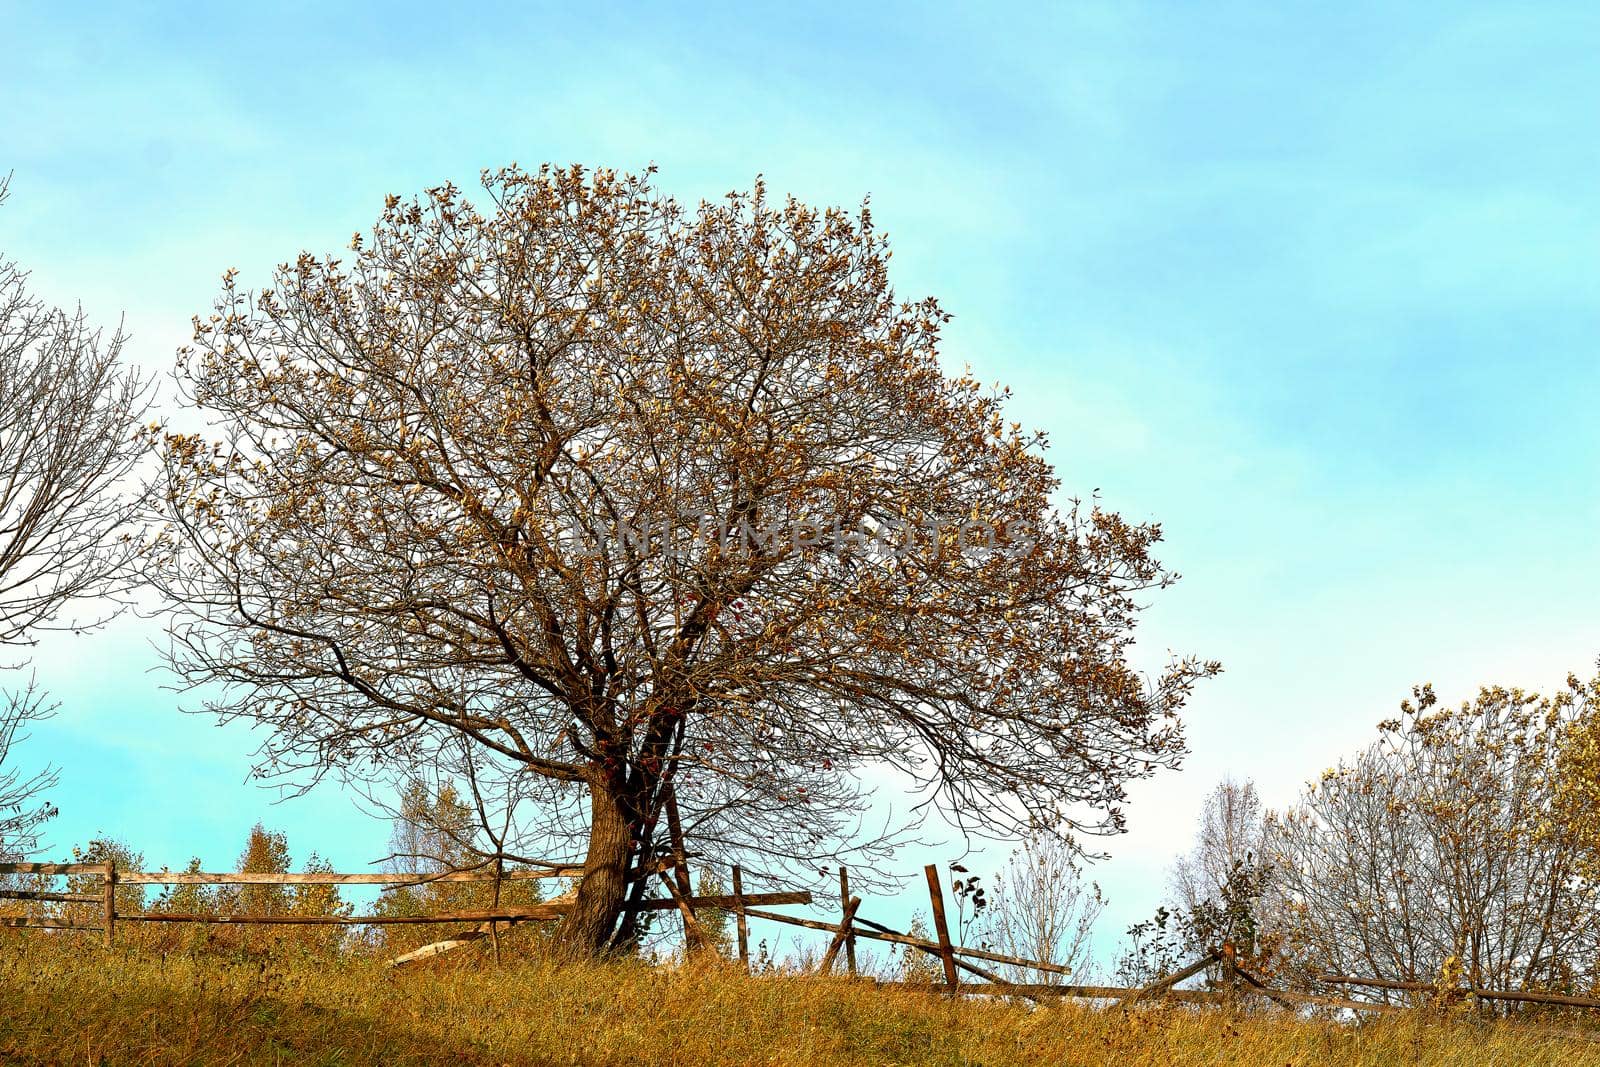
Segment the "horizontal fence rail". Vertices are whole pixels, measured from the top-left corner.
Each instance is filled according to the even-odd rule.
[[[372,885],[403,888],[439,883],[484,883],[497,881],[495,874],[475,871],[442,873],[435,875],[400,875],[375,872],[353,873],[313,872],[299,873],[237,873],[215,872],[119,872],[115,878],[121,884],[160,885]],[[582,867],[505,871],[498,880],[512,882],[581,876]]]
[[[105,873],[105,864],[100,862],[90,863],[43,863],[7,862],[0,864],[0,875],[30,875],[57,876],[86,874],[99,875]]]
[[[1481,999],[1589,1008],[1600,1008],[1600,998],[1537,991],[1515,990],[1494,990],[1471,987],[1440,986],[1432,983],[1330,975],[1318,975],[1316,981],[1328,984],[1357,986],[1399,991],[1430,993],[1437,996],[1474,997]]]

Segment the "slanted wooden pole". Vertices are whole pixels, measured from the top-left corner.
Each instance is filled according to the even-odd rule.
[[[1157,980],[1143,987],[1131,990],[1119,1003],[1119,1007],[1125,1009],[1145,997],[1160,994],[1169,990],[1179,982],[1199,973],[1220,959],[1219,954],[1211,952],[1189,965],[1172,974]]]
[[[714,943],[699,924],[688,898],[679,892],[678,886],[671,875],[664,870],[659,873],[662,881],[675,902],[682,917],[685,929],[687,949],[709,952],[713,957],[718,956]]]
[[[849,940],[854,916],[862,901],[860,897],[854,897],[846,902],[843,915],[837,932],[831,942],[818,968],[818,974],[823,975],[829,974],[840,949]]]
[[[688,897],[693,893],[687,861],[687,854],[674,790],[669,787],[666,794],[666,804],[670,841],[673,854],[673,865],[679,890],[683,896]]]
[[[857,977],[856,946],[856,939],[853,930],[846,935],[845,947],[848,970],[851,977]],[[839,869],[840,885],[840,900],[842,909],[850,910],[850,902],[851,898],[848,871],[847,866],[841,865]],[[850,925],[847,918],[845,925]]]
[[[114,858],[104,863],[103,879],[103,925],[105,945],[109,948],[114,945],[116,870]]]
[[[695,919],[692,902],[693,890],[687,862],[687,854],[674,790],[669,786],[665,795],[665,802],[676,886],[674,897],[685,911],[685,949],[687,955],[702,948],[713,948],[710,938],[705,934]]]
[[[946,983],[952,990],[956,987],[958,980],[953,947],[950,937],[945,912],[941,879],[936,864],[930,864],[925,867],[925,874],[929,888],[932,912]]]
[[[742,882],[742,873],[739,865],[733,865],[732,870],[732,885],[736,918],[739,959],[748,974],[750,968],[747,921]]]

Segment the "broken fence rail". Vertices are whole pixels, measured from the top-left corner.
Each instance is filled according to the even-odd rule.
[[[1399,991],[1431,993],[1437,995],[1517,1002],[1600,1009],[1600,998],[1535,991],[1495,990],[1472,987],[1442,987],[1433,983],[1332,975],[1317,975],[1314,980],[1323,984],[1358,986]]]

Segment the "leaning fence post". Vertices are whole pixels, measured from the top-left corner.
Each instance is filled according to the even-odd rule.
[[[860,897],[854,897],[846,903],[843,915],[836,934],[830,943],[817,969],[818,975],[826,975],[830,973],[834,962],[841,947],[849,938],[854,917],[862,902]]]
[[[852,928],[846,937],[845,948],[848,970],[851,977],[857,977],[856,948],[856,939]],[[841,865],[839,869],[841,907],[847,914],[850,910],[850,889],[848,871],[847,866]],[[844,924],[849,925],[848,916]]]
[[[1228,1006],[1232,1008],[1236,1006],[1238,991],[1238,981],[1236,963],[1236,950],[1233,942],[1224,942],[1221,949],[1221,978]]]
[[[115,914],[115,893],[116,871],[114,859],[108,859],[104,864],[103,879],[103,924],[105,946],[110,947],[114,944]]]
[[[741,868],[737,865],[732,866],[732,884],[734,899],[734,908],[736,916],[739,958],[747,973],[750,970],[747,921],[743,892]]]
[[[950,938],[945,913],[941,879],[936,864],[929,864],[924,868],[929,890],[934,924],[939,944],[946,984],[953,990],[958,981],[952,942]]]
[[[685,912],[685,950],[686,956],[702,948],[714,947],[695,921],[692,899],[694,893],[687,861],[687,854],[674,789],[669,785],[665,795],[665,801],[673,858],[673,866],[677,890],[683,901]]]
[[[686,956],[690,951],[705,951],[715,958],[719,958],[715,944],[699,924],[689,899],[679,891],[677,883],[669,872],[663,869],[658,873],[671,897],[678,907],[685,929]]]

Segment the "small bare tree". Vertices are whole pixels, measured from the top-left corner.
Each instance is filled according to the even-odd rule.
[[[1179,858],[1172,871],[1171,888],[1178,905],[1190,911],[1205,903],[1219,898],[1241,864],[1259,863],[1263,855],[1263,807],[1253,782],[1224,777],[1207,797],[1202,807],[1195,843],[1188,854]]]
[[[992,885],[985,913],[984,939],[998,951],[1005,954],[1069,968],[1081,980],[1077,972],[1087,963],[1093,926],[1107,904],[1097,883],[1084,882],[1075,851],[1055,835],[1033,834],[1026,837]],[[1020,968],[1009,968],[1013,980],[1061,983],[1063,976],[1047,972],[1040,974]]]
[[[90,325],[82,312],[51,308],[28,292],[26,271],[0,257],[0,653],[34,643],[39,632],[51,628],[82,629],[105,619],[104,599],[90,619],[63,617],[65,606],[116,592],[137,545],[127,531],[136,501],[120,488],[141,454],[136,430],[149,405],[148,382],[120,362],[124,336],[119,330],[108,337]],[[44,717],[51,707],[30,681],[19,689],[0,686],[0,853],[29,851],[37,847],[36,829],[54,810],[37,799],[55,778],[48,770],[28,777],[4,764],[23,724]],[[15,671],[22,663],[0,661],[0,672]],[[0,203],[5,200],[9,178],[0,179]]]

